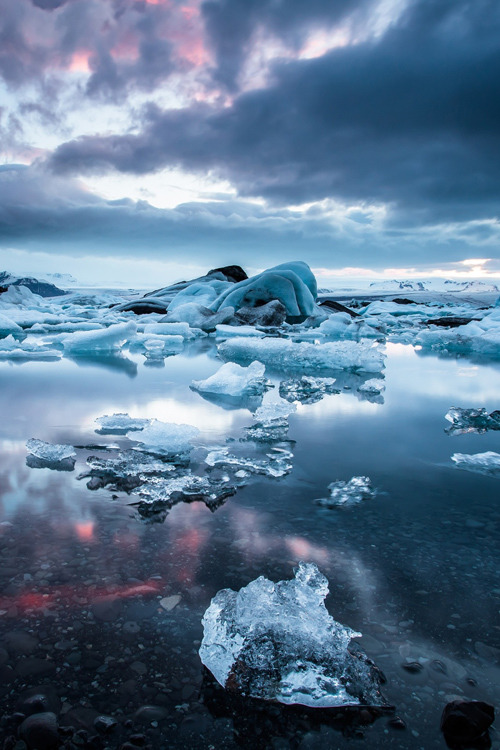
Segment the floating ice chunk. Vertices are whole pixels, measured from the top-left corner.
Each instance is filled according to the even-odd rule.
[[[219,354],[224,358],[229,360],[247,362],[257,359],[272,368],[291,372],[304,371],[308,372],[335,371],[344,369],[366,372],[380,372],[384,367],[384,355],[380,347],[369,342],[340,341],[323,343],[319,345],[304,342],[298,343],[289,340],[274,338],[255,339],[251,338],[235,338],[222,342],[218,347]]]
[[[369,395],[378,395],[384,391],[385,391],[385,384],[383,380],[377,379],[369,379],[357,388],[358,392],[363,393]]]
[[[349,651],[350,639],[361,635],[335,621],[326,610],[324,599],[328,592],[328,582],[315,565],[301,562],[293,580],[274,583],[262,576],[236,592],[230,589],[221,590],[214,597],[203,618],[204,635],[199,651],[201,661],[223,687],[247,696],[289,704],[301,704],[313,707],[328,707],[365,704],[378,705],[382,703],[378,673],[362,653]]]
[[[132,432],[132,434],[127,433],[127,437],[141,443],[141,450],[148,452],[164,454],[183,454],[189,452],[192,448],[191,441],[199,435],[200,431],[194,426],[183,424],[169,423],[165,423],[158,420],[152,420],[146,427],[141,430],[139,434]]]
[[[483,433],[489,430],[500,430],[500,410],[495,411],[490,414],[483,408],[475,408],[466,409],[458,407],[452,407],[444,417],[452,424],[446,431],[448,435],[456,435],[468,433]]]
[[[333,394],[341,392],[335,386],[336,378],[326,378],[307,376],[302,376],[301,378],[282,381],[279,387],[279,393],[282,398],[291,402],[297,401],[304,404],[310,404],[318,402],[323,398],[325,394]]]
[[[316,503],[325,507],[351,506],[359,503],[363,500],[373,498],[377,492],[372,489],[370,478],[363,476],[354,476],[348,481],[337,481],[329,484],[330,496],[326,498],[320,498],[316,500]]]
[[[135,338],[137,329],[135,324],[131,321],[127,323],[120,323],[114,324],[105,329],[94,331],[82,331],[67,335],[63,335],[60,340],[64,347],[65,352],[76,354],[92,352],[107,352],[120,350],[125,343]]]
[[[448,352],[467,354],[472,353],[497,359],[500,355],[500,308],[495,307],[480,320],[471,322],[452,329],[430,329],[421,331],[414,342],[426,349]]]
[[[227,448],[223,447],[209,452],[204,461],[210,466],[237,467],[238,472],[242,470],[254,474],[264,475],[275,478],[279,478],[288,475],[293,467],[291,460],[294,454],[284,448],[275,445],[266,455],[265,458],[251,458],[247,456],[238,456],[231,454]]]
[[[160,322],[156,323],[149,323],[144,325],[144,332],[146,335],[155,334],[163,336],[181,336],[185,339],[193,339],[199,336],[206,336],[206,333],[200,329],[192,329],[187,322]]]
[[[57,462],[76,457],[76,453],[73,446],[60,444],[53,444],[33,438],[32,438],[27,441],[26,446],[29,453],[37,458],[47,462]]]
[[[452,455],[452,461],[454,461],[458,468],[469,470],[475,472],[496,476],[500,474],[500,454],[490,451],[487,452],[474,454],[466,454],[456,453]]]
[[[166,317],[161,319],[167,323],[176,322],[186,322],[191,327],[207,332],[211,332],[215,331],[217,325],[226,323],[234,317],[234,308],[226,306],[215,312],[201,304],[194,302],[187,302],[179,306],[171,312],[169,311]]]
[[[205,380],[192,382],[191,388],[198,391],[229,396],[239,396],[243,394],[255,394],[262,393],[269,383],[264,376],[265,370],[265,366],[261,363],[257,361],[253,361],[248,367],[243,367],[235,363],[229,362],[224,364],[211,376]]]
[[[98,418],[94,421],[99,425],[99,429],[95,431],[100,434],[124,434],[128,432],[142,430],[152,421],[149,419],[131,417],[126,413],[115,413],[112,415],[105,415]]]
[[[295,404],[284,400],[272,401],[262,405],[256,410],[254,415],[257,423],[268,426],[278,420],[287,420],[290,415],[296,411],[296,407]]]
[[[231,325],[222,324],[216,326],[216,335],[221,338],[238,337],[245,337],[249,336],[262,338],[265,334],[265,333],[250,325],[233,326]]]

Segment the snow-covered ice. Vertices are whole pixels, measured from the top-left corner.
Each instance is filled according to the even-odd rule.
[[[265,377],[265,365],[257,361],[253,361],[246,367],[230,362],[224,364],[212,375],[205,380],[193,381],[191,385],[192,389],[202,392],[234,397],[243,395],[263,393],[268,385],[268,382]]]
[[[458,468],[464,469],[475,472],[495,476],[500,476],[500,454],[492,451],[482,453],[470,454],[455,453],[451,456],[452,460]]]
[[[372,487],[370,478],[363,476],[354,476],[348,481],[339,481],[333,482],[328,485],[330,496],[325,498],[318,498],[315,502],[324,507],[335,507],[355,505],[366,499],[374,498],[376,492]]]
[[[216,594],[203,617],[204,636],[199,651],[201,661],[212,673],[221,686],[242,695],[289,704],[301,704],[312,707],[327,707],[366,704],[380,705],[384,702],[381,696],[378,672],[362,653],[349,650],[351,639],[359,634],[335,621],[329,614],[324,604],[328,589],[328,581],[314,564],[300,562],[294,579],[275,583],[261,576],[237,592],[225,588]]]

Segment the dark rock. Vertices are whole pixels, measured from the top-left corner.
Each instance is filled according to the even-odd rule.
[[[217,273],[221,273],[225,276],[227,280],[237,283],[241,281],[246,280],[248,277],[245,271],[238,265],[231,265],[228,266],[217,268],[210,270],[207,274],[207,276]]]
[[[272,300],[266,304],[255,307],[242,307],[235,313],[235,317],[238,322],[245,325],[269,327],[272,326],[281,326],[287,317],[287,313],[286,308],[280,300]]]
[[[60,713],[61,703],[56,688],[51,685],[42,685],[38,687],[32,687],[22,692],[16,702],[15,706],[16,710],[22,713],[27,717],[36,713],[43,713],[50,712],[56,714]]]
[[[412,300],[407,298],[395,298],[391,301],[397,304],[404,305],[414,304],[416,303]]]
[[[462,317],[445,316],[440,318],[426,320],[425,323],[427,325],[436,325],[434,326],[453,328],[468,324],[470,322],[478,319]]]
[[[418,662],[412,662],[408,663],[405,663],[401,665],[403,669],[413,674],[415,674],[420,673],[423,669],[423,665]]]
[[[131,735],[129,739],[130,741],[134,746],[141,747],[145,745],[147,740],[146,736],[143,734],[136,733],[136,734]]]
[[[29,747],[38,750],[47,750],[58,747],[59,743],[59,737],[55,713],[48,712],[34,714],[26,718],[20,726],[19,733]]]
[[[406,728],[406,724],[399,716],[395,716],[388,721],[388,726],[392,728],[392,729],[401,730],[405,730]]]
[[[137,300],[132,303],[129,303],[125,305],[120,305],[119,309],[133,312],[138,315],[144,314],[157,313],[165,314],[169,306],[160,300],[156,301],[149,298],[146,300]]]
[[[168,712],[166,709],[160,706],[150,705],[143,705],[134,713],[134,720],[139,723],[150,723],[153,721],[161,721],[167,718]]]
[[[344,312],[348,313],[352,317],[360,317],[360,315],[352,310],[341,304],[333,300],[326,299],[319,302],[319,306],[326,307],[337,312]]]
[[[6,633],[3,640],[9,652],[13,652],[21,654],[25,654],[32,653],[38,645],[38,639],[24,631],[11,631]]]
[[[16,666],[16,671],[19,676],[24,678],[30,676],[44,676],[53,673],[56,667],[54,662],[48,659],[44,659],[33,657],[28,657],[19,661]]]
[[[117,721],[111,717],[104,715],[100,715],[95,719],[94,723],[94,727],[101,733],[105,734],[113,730],[117,725]]]
[[[460,745],[478,740],[485,734],[495,718],[495,711],[493,706],[481,701],[466,701],[456,700],[447,704],[444,709],[441,720],[441,729],[447,741]]]

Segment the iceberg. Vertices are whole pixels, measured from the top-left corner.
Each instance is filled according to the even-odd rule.
[[[336,379],[307,376],[302,376],[301,378],[282,381],[279,387],[279,393],[282,398],[290,402],[298,401],[303,404],[312,404],[318,402],[327,394],[336,394],[341,393],[339,389],[335,387]]]
[[[205,380],[197,381],[193,381],[191,385],[192,389],[205,393],[218,394],[233,397],[244,395],[263,393],[270,383],[264,378],[265,366],[255,359],[247,368],[231,362],[225,363],[211,376]]]
[[[324,604],[329,584],[315,564],[300,562],[293,580],[275,583],[261,576],[236,592],[228,588],[218,592],[203,616],[204,635],[199,651],[201,661],[224,688],[248,697],[321,708],[361,705],[380,705],[384,703],[380,690],[380,677],[376,668],[361,651],[350,646],[351,639],[361,635],[337,622],[329,614]]]
[[[343,507],[355,505],[366,499],[372,498],[376,495],[376,491],[372,489],[371,482],[369,478],[365,476],[354,476],[348,481],[337,481],[329,484],[328,488],[330,492],[330,496],[326,498],[318,498],[315,502],[321,506],[330,508],[335,507]]]
[[[496,476],[500,475],[500,454],[490,451],[482,453],[470,454],[455,453],[451,456],[452,460],[459,468],[479,473]]]
[[[316,306],[315,300],[317,293],[316,280],[308,265],[302,262],[280,264],[257,275],[234,284],[223,292],[211,303],[210,308],[215,312],[229,306],[237,311],[241,308],[257,308],[278,299],[286,309],[287,319],[294,318],[304,318],[314,313]]]
[[[189,453],[192,449],[191,441],[199,435],[200,431],[196,427],[184,424],[166,423],[154,419],[138,433],[132,430],[127,433],[127,437],[140,443],[140,450],[147,452],[170,455],[174,456]]]
[[[456,435],[468,433],[483,433],[489,430],[500,430],[500,410],[496,410],[490,414],[483,408],[468,408],[452,407],[444,417],[451,423],[451,426],[445,430],[448,435]]]
[[[98,418],[94,421],[99,425],[99,429],[95,430],[98,434],[124,434],[128,432],[142,430],[152,421],[149,419],[131,417],[126,413],[115,413],[112,415],[105,415]]]
[[[226,360],[249,362],[255,359],[276,370],[295,372],[307,371],[305,373],[336,371],[345,369],[362,372],[380,372],[384,367],[384,355],[380,346],[369,341],[356,342],[351,340],[330,342],[316,345],[308,342],[297,343],[283,338],[233,338],[218,344],[218,352]]]
[[[73,446],[60,444],[53,444],[33,438],[31,438],[26,443],[26,447],[29,453],[36,458],[46,462],[55,463],[76,457],[76,453]]]

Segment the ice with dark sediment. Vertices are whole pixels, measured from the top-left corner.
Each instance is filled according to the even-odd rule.
[[[451,456],[452,460],[458,468],[493,476],[500,476],[500,454],[492,451],[488,451],[483,453],[471,454],[456,453]]]
[[[489,430],[500,430],[500,410],[493,411],[489,414],[485,408],[469,408],[451,407],[445,417],[452,425],[445,430],[448,435],[458,435],[468,433],[483,433]]]
[[[303,404],[310,404],[318,402],[327,394],[336,394],[341,393],[339,389],[335,387],[336,379],[324,377],[303,376],[300,378],[281,381],[279,388],[279,393],[282,398],[290,402],[299,402]]]
[[[367,499],[371,499],[376,495],[376,491],[372,487],[371,480],[365,476],[355,476],[347,481],[336,481],[329,484],[328,487],[330,494],[328,497],[317,499],[315,502],[319,505],[330,508],[337,507],[347,507],[355,505]]]
[[[130,417],[127,413],[115,413],[112,415],[105,415],[100,417],[95,420],[100,427],[94,431],[100,434],[125,434],[130,431],[136,431],[143,430],[151,421],[150,419]]]
[[[253,361],[246,367],[230,362],[224,364],[212,375],[206,379],[192,382],[191,388],[200,392],[214,394],[231,397],[238,397],[256,394],[262,394],[270,384],[265,377],[265,366],[258,361]]]
[[[384,704],[378,671],[362,652],[351,644],[351,638],[361,635],[331,618],[324,604],[329,584],[315,564],[300,562],[293,580],[273,582],[261,576],[238,591],[224,589],[218,592],[203,616],[204,635],[199,651],[201,661],[211,672],[220,685],[243,696],[290,704],[300,704],[315,708]]]

